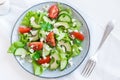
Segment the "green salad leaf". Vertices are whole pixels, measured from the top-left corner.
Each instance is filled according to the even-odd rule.
[[[41,24],[41,30],[48,31],[52,30],[53,28],[53,26],[49,23],[44,22],[44,23]]]
[[[37,64],[36,61],[33,61],[32,64],[33,64],[34,74],[36,75],[40,75],[44,72],[46,68],[41,65]]]
[[[32,57],[34,60],[38,60],[41,56],[42,55],[42,51],[41,50],[39,51],[34,51],[36,52],[32,53]]]
[[[19,34],[19,39],[22,43],[27,44],[28,41],[29,43],[29,35],[27,34]]]
[[[35,18],[35,22],[38,23],[39,17],[40,15],[41,14],[35,11],[30,11],[28,12],[27,12],[22,21],[21,24],[22,25],[29,27],[31,27],[30,21],[31,17],[34,17]]]

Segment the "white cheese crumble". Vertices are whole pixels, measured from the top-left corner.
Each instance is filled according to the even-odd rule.
[[[72,35],[71,34],[72,39],[74,39],[76,38]]]
[[[59,32],[57,28],[54,28],[53,31],[55,34],[59,34]]]
[[[42,8],[46,11],[48,11],[50,6],[48,5],[47,5]]]
[[[73,45],[73,41],[70,41],[71,45]]]
[[[44,67],[48,67],[50,65],[47,63],[41,65]]]
[[[74,21],[73,26],[76,26],[76,22],[75,23]]]
[[[73,30],[76,32],[78,32],[78,30]]]
[[[32,48],[35,46],[33,45],[29,46]]]
[[[30,20],[32,22],[34,22],[35,18],[33,17],[31,17]]]
[[[53,56],[50,56],[50,60],[52,57]]]
[[[73,53],[75,50],[76,49],[73,49]]]
[[[41,38],[40,41],[43,42],[44,40],[44,38]]]
[[[76,20],[77,19],[72,19],[72,22],[75,22]]]
[[[35,51],[32,49],[28,50],[32,53]]]
[[[63,45],[62,48],[63,52],[65,52],[65,47]]]
[[[30,37],[29,40],[32,41],[33,39],[33,37]]]
[[[55,20],[53,20],[52,19],[51,24],[54,24],[55,22]]]
[[[44,60],[45,58],[46,60],[46,56],[44,55],[42,55]]]
[[[24,33],[24,35],[28,35],[28,33]]]
[[[68,62],[70,65],[71,67],[73,64],[72,58],[71,57],[68,61]]]
[[[81,34],[84,34],[82,33],[84,32],[80,31]]]
[[[37,30],[30,30],[30,31],[32,35],[36,35],[37,34]]]
[[[45,12],[44,11],[40,9],[36,11],[39,13],[40,12],[41,13]]]
[[[22,58],[24,59],[26,55],[24,54],[22,54],[21,57]]]
[[[74,31],[69,29],[68,28],[68,32],[70,32],[70,33]]]
[[[32,60],[26,60],[30,63],[32,63]]]
[[[50,51],[52,49],[46,44],[44,44],[43,47],[45,50]]]
[[[45,32],[46,35],[50,34],[48,33],[50,32]]]
[[[64,32],[67,32],[67,30],[64,30]]]
[[[81,47],[79,47],[79,50],[82,51],[84,49]]]

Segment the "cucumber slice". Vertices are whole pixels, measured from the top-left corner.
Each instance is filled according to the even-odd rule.
[[[44,44],[43,47],[43,51],[42,55],[43,57],[49,55],[51,50],[51,48],[46,44]]]
[[[57,33],[58,37],[55,38],[59,41],[65,37],[65,32],[64,34],[61,30],[58,35]]]
[[[60,12],[59,15],[64,14],[70,14],[68,12],[63,10],[63,11]]]
[[[32,17],[30,18],[30,22],[33,28],[37,29],[41,27],[42,26],[38,25],[35,21],[35,19],[36,18]]]
[[[36,29],[40,28],[41,26],[35,23],[36,22],[31,22],[32,27]]]
[[[52,23],[52,21],[46,16],[44,16],[43,19],[45,22]]]
[[[39,30],[30,30],[30,31],[33,36],[37,35],[38,31]]]
[[[60,41],[58,44],[65,47],[66,49],[66,51],[71,51],[71,47],[70,43],[66,42],[66,44],[64,41]]]
[[[56,53],[55,52],[52,56],[54,60],[52,64],[50,64],[50,69],[53,70],[57,69],[59,66],[60,65],[56,62],[60,60],[59,55]]]
[[[58,21],[69,22],[71,22],[71,17],[69,15],[65,14],[61,14],[58,19]]]
[[[64,70],[66,68],[67,64],[68,64],[67,59],[63,59],[62,61],[61,59],[60,66],[60,70]]]
[[[62,26],[66,28],[69,28],[69,26],[67,22],[56,22],[54,25],[54,27],[57,27]]]
[[[29,40],[32,41],[37,41],[39,38],[38,34],[32,37],[29,37]]]
[[[23,58],[28,54],[30,54],[23,48],[17,48],[15,52],[16,57],[17,56],[21,56]]]

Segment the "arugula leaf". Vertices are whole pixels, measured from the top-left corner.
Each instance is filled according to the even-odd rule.
[[[37,51],[32,54],[32,58],[35,60],[38,60],[41,56],[42,55],[42,51],[40,50],[41,51]]]
[[[73,42],[75,44],[78,46],[81,46],[82,41],[78,40],[79,39],[74,39]]]

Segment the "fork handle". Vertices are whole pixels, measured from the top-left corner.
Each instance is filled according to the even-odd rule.
[[[99,51],[99,50],[105,41],[112,30],[113,30],[114,26],[113,22],[109,22],[107,25],[105,30],[101,41],[96,51],[96,52]]]

